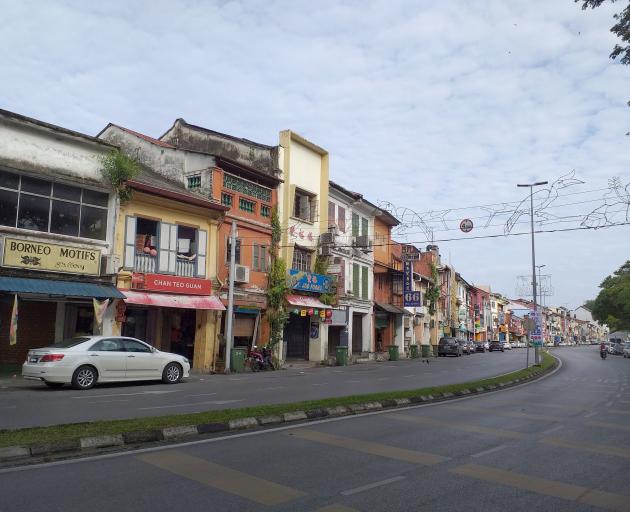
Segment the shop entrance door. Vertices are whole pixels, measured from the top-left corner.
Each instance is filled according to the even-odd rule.
[[[289,321],[286,326],[284,332],[284,339],[287,346],[286,357],[291,358],[308,359],[308,346],[310,322],[310,316],[301,317],[297,315],[291,314]]]
[[[352,353],[357,354],[363,352],[363,331],[362,326],[363,315],[358,314],[354,313],[352,321],[353,322],[352,331]]]

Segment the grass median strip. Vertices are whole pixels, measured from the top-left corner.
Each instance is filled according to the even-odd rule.
[[[532,367],[497,377],[471,382],[433,387],[330,398],[284,404],[273,404],[254,407],[214,410],[196,413],[160,416],[122,420],[113,420],[59,425],[11,430],[0,430],[0,447],[15,446],[28,446],[36,444],[50,443],[92,436],[114,435],[142,431],[152,431],[168,428],[194,425],[227,423],[244,418],[281,416],[298,411],[310,411],[340,406],[347,406],[372,402],[394,401],[407,400],[418,403],[425,401],[418,397],[444,397],[465,395],[464,390],[476,391],[480,388],[494,386],[499,389],[498,385],[535,376],[550,369],[555,364],[555,358],[543,352],[543,361],[541,367]]]

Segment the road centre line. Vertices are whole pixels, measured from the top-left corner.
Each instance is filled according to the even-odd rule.
[[[624,425],[599,421],[591,421],[586,423],[587,425],[592,426],[611,429],[617,430],[630,431],[630,425]]]
[[[507,445],[500,445],[495,447],[494,447],[480,452],[475,454],[471,455],[471,457],[475,458],[484,456],[504,449],[507,448]]]
[[[379,487],[405,479],[405,476],[396,476],[398,477],[393,477],[359,487],[340,492],[342,496],[350,496],[356,494]]]
[[[600,491],[584,487],[543,478],[535,477],[520,473],[492,467],[473,464],[468,464],[452,468],[449,472],[459,475],[520,489],[544,495],[615,511],[627,511],[630,500],[630,496]]]
[[[551,422],[559,422],[564,421],[558,417],[513,411],[504,411],[486,408],[482,411],[486,415],[495,415],[526,419],[537,420]],[[454,409],[470,411],[480,411],[479,407],[455,404],[448,407]]]
[[[626,415],[630,415],[630,411],[621,410],[617,409],[611,409],[607,411],[609,414]]]
[[[238,400],[209,401],[189,403],[159,406],[143,407],[137,409],[140,410],[144,410],[163,409],[174,408],[189,407],[199,405],[206,405],[210,404],[219,405],[238,402],[245,400],[243,398]]]
[[[219,394],[216,392],[214,393],[206,393],[196,394],[188,395],[188,397],[208,396],[213,396]]]
[[[378,456],[390,459],[424,465],[434,465],[450,459],[440,455],[408,449],[341,436],[326,433],[308,429],[301,429],[287,434],[293,437],[360,452]]]
[[[584,416],[585,418],[589,418],[594,416],[598,414],[598,412],[597,411],[593,411],[589,413]]]
[[[483,434],[512,439],[521,439],[527,435],[520,432],[486,427],[466,424],[457,423],[447,420],[444,421],[422,416],[414,416],[397,413],[390,416],[387,418],[423,425],[451,428],[457,430],[473,433]]]
[[[175,450],[166,453],[149,453],[136,456],[139,460],[169,472],[188,479],[255,502],[267,506],[278,505],[305,496],[304,492],[270,481],[259,478],[179,451]]]
[[[147,391],[132,393],[105,394],[99,395],[94,394],[79,396],[73,396],[68,398],[77,399],[85,399],[106,398],[127,396],[154,395],[168,394],[169,393],[180,392],[183,390],[158,390],[154,391]]]
[[[550,437],[538,441],[543,444],[572,449],[580,451],[584,451],[626,458],[630,458],[630,449],[618,446],[605,445],[601,444],[586,443],[581,441],[573,441],[558,437]]]
[[[562,429],[565,427],[562,425],[558,425],[554,427],[553,427],[542,432],[541,431],[541,435],[546,435]]]
[[[29,471],[44,468],[77,464],[136,455],[142,453],[149,453],[173,450],[179,448],[223,442],[243,438],[293,430],[297,430],[315,425],[355,420],[371,416],[392,414],[400,410],[387,410],[367,412],[359,415],[351,415],[314,420],[307,423],[300,423],[223,435],[196,440],[130,450],[107,453],[76,458],[52,461],[5,468],[0,468],[0,474]],[[520,384],[516,387],[511,389],[490,391],[483,394],[484,397],[499,394],[522,391],[522,388],[536,384],[556,374],[563,367],[562,360],[558,359],[558,367],[538,379]],[[444,406],[445,402],[436,402],[433,403],[413,405],[405,408],[407,410],[412,410]],[[480,399],[478,395],[471,395],[450,400],[450,403]]]

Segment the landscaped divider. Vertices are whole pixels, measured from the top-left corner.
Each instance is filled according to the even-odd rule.
[[[116,450],[123,446],[134,447],[153,442],[189,439],[198,436],[324,418],[350,415],[440,401],[502,389],[536,379],[551,371],[558,365],[558,360],[544,352],[542,364],[500,376],[472,382],[411,390],[396,391],[331,398],[287,404],[278,404],[247,408],[216,410],[190,414],[73,424],[0,431],[0,464],[15,464],[30,458],[47,459],[89,454],[105,450]]]

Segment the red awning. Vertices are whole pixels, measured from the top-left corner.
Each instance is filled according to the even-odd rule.
[[[162,307],[179,308],[202,310],[225,310],[225,308],[217,296],[211,295],[205,296],[181,295],[145,292],[125,290],[121,290],[126,297],[125,302],[132,304],[139,304]]]
[[[321,309],[332,309],[332,307],[323,303],[316,298],[308,296],[298,295],[287,295],[286,299],[289,304],[296,306]]]

